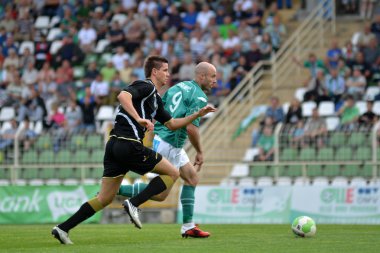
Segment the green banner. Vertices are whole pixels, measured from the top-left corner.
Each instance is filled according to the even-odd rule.
[[[86,201],[94,197],[99,190],[99,186],[88,186],[81,185],[79,186],[10,186],[0,187],[0,224],[24,224],[47,223],[59,223],[65,220],[78,210],[81,205]],[[97,214],[90,218],[87,222],[99,222],[101,218],[101,214],[99,211]]]

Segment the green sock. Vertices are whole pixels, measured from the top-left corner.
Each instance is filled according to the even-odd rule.
[[[182,189],[181,197],[181,201],[183,212],[183,224],[192,222],[193,218],[194,208],[195,196],[194,198],[195,188],[194,186],[184,185]]]
[[[136,183],[132,185],[121,185],[117,194],[117,195],[121,195],[130,198],[135,196],[145,189],[147,186],[147,184],[143,183]]]

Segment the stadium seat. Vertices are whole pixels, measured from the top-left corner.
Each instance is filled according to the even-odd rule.
[[[43,179],[47,180],[48,179],[52,179],[56,178],[55,174],[56,172],[55,168],[47,167],[43,167],[45,168],[41,168],[40,173],[40,178]]]
[[[1,167],[0,170],[0,179],[6,179],[6,180],[10,179],[10,169]]]
[[[327,177],[335,177],[340,176],[341,172],[340,174],[340,167],[342,166],[335,164],[327,164],[329,165],[325,165],[325,167],[323,171],[323,175]]]
[[[333,160],[334,156],[334,152],[333,148],[320,148],[318,152],[317,159],[319,161],[329,161]]]
[[[353,177],[350,182],[350,186],[358,186],[360,187],[367,186],[367,180],[366,180],[362,177]]]
[[[277,181],[277,185],[280,186],[288,186],[292,185],[292,181],[290,177],[278,177]]]
[[[33,164],[37,163],[38,157],[38,155],[36,151],[34,150],[30,150],[25,152],[24,152],[21,158],[21,163],[24,164]]]
[[[259,177],[257,180],[256,185],[261,187],[262,186],[272,186],[273,184],[273,178],[271,177]]]
[[[380,113],[380,101],[375,101],[373,107],[373,112],[377,115],[379,115]]]
[[[34,24],[34,27],[37,29],[44,29],[49,28],[50,20],[49,16],[38,16]]]
[[[375,86],[371,86],[367,88],[365,95],[365,99],[368,100],[374,100],[375,96],[379,94],[380,92],[380,87]]]
[[[223,179],[222,179],[220,183],[220,186],[235,186],[236,184],[235,179],[233,179],[228,177]]]
[[[355,104],[358,109],[359,109],[359,113],[362,114],[366,112],[367,111],[366,102],[364,101],[357,101]]]
[[[34,128],[33,129],[37,135],[40,135],[41,134],[43,129],[43,125],[42,121],[36,121],[34,125]]]
[[[282,103],[282,108],[284,112],[284,114],[287,114],[290,106],[290,104],[291,103],[287,102],[283,104]]]
[[[335,106],[333,102],[329,101],[322,101],[319,105],[318,110],[319,114],[321,117],[332,116],[335,114]]]
[[[0,177],[0,186],[9,186],[11,183],[11,181],[7,179],[1,179]]]
[[[59,40],[56,40],[52,42],[50,49],[50,54],[55,55],[62,46],[63,44],[63,42]]]
[[[341,174],[341,175],[347,177],[351,177],[361,175],[362,171],[360,167],[357,165],[352,164],[350,165],[345,165],[343,169],[342,167]]]
[[[37,140],[35,144],[35,147],[38,149],[50,149],[52,146],[52,140],[50,135],[41,135]]]
[[[345,146],[346,141],[347,137],[345,133],[341,132],[332,132],[330,136],[330,145],[334,147],[341,147]]]
[[[249,172],[249,165],[247,164],[235,164],[230,174],[231,177],[244,177],[248,176]]]
[[[112,59],[112,54],[110,53],[103,53],[100,57],[99,61],[98,62],[100,66],[103,66],[107,64],[107,62],[111,61]]]
[[[50,29],[48,34],[47,37],[47,41],[59,41],[61,39],[60,36],[62,34],[62,30],[59,28],[53,28],[51,29]]]
[[[3,107],[2,109],[1,107],[0,116],[0,121],[10,121],[10,120],[15,118],[16,112],[15,114],[15,109],[12,107]]]
[[[51,150],[45,150],[41,152],[39,156],[38,162],[42,164],[53,164],[55,160],[55,155],[53,151]]]
[[[88,150],[77,150],[74,154],[72,159],[74,163],[87,163],[89,160],[89,154]]]
[[[95,49],[95,52],[98,53],[102,53],[104,52],[106,47],[110,44],[110,41],[106,39],[102,39],[100,40],[99,40]]]
[[[344,147],[339,147],[336,152],[335,159],[337,161],[349,161],[353,159],[352,152],[352,148]],[[345,144],[341,145],[343,146]]]
[[[55,162],[61,164],[67,163],[71,163],[72,153],[68,150],[60,150],[56,155],[56,157]]]
[[[59,16],[53,16],[50,21],[49,26],[51,28],[53,28],[60,23],[61,20]]]
[[[288,167],[287,174],[288,176],[293,177],[298,177],[303,175],[302,170],[302,166],[296,165],[291,165]]]
[[[86,142],[85,136],[83,135],[74,135],[71,137],[70,148],[74,150],[79,149],[83,147],[84,147],[84,146]]]
[[[310,117],[312,114],[312,110],[316,107],[316,103],[313,101],[309,101],[307,102],[303,102],[302,105],[302,116],[305,117]]]
[[[245,162],[252,162],[255,156],[259,153],[259,149],[257,148],[250,148],[246,150],[243,160]]]
[[[327,178],[325,177],[315,177],[313,180],[312,185],[315,186],[327,186],[329,183]]]
[[[111,18],[111,22],[117,21],[121,27],[122,26],[123,26],[125,22],[127,19],[127,15],[120,13],[113,15],[112,20]]]
[[[284,165],[279,165],[277,166],[276,167],[278,172],[278,176],[280,177],[289,176],[288,174],[289,174],[288,168],[289,170],[288,166]]]
[[[103,149],[104,147],[104,145],[103,136],[99,135],[89,135],[85,143],[84,147],[90,149]]]
[[[280,162],[281,160],[284,161],[294,161],[296,159],[297,155],[297,150],[292,148],[284,148],[281,153],[280,156]]]
[[[316,152],[314,148],[305,148],[301,149],[300,153],[299,160],[304,161],[308,161],[315,160],[316,158]]]
[[[5,162],[5,156],[4,152],[0,151],[0,164],[4,164],[2,163]],[[1,170],[0,172],[1,174]],[[1,175],[0,177],[1,179]]]
[[[104,155],[104,151],[99,149],[97,150],[92,151],[91,155],[90,156],[90,162],[93,163],[98,163],[102,164]]]
[[[24,53],[25,48],[29,48],[30,51],[33,56],[35,50],[35,46],[33,41],[23,41],[20,45],[18,54],[21,55]]]
[[[7,130],[12,128],[12,125],[10,121],[4,121],[0,129],[0,134],[2,134]]]
[[[348,179],[345,177],[340,176],[333,178],[331,184],[333,186],[347,187],[348,185]]]
[[[312,177],[317,177],[322,175],[322,166],[320,165],[308,165],[307,168],[307,173],[306,171],[307,176]]]
[[[252,167],[251,165],[250,172],[250,176],[253,177],[259,177],[266,176],[267,174],[267,165],[253,165]]]
[[[237,185],[240,186],[253,187],[254,185],[254,179],[251,177],[243,177],[239,179]]]
[[[327,129],[328,131],[332,131],[336,129],[338,126],[340,122],[340,121],[339,117],[327,117],[326,120]]]
[[[298,186],[305,186],[310,185],[310,178],[306,177],[298,176],[300,177],[296,177],[294,180],[294,181],[293,185]]]
[[[371,178],[374,176],[374,172],[375,171],[373,170],[377,168],[376,165],[374,169],[374,167],[373,165],[365,164],[362,169],[362,176],[366,178]]]
[[[372,149],[368,147],[359,147],[356,151],[354,156],[354,160],[367,161],[372,159]]]
[[[368,141],[367,134],[365,133],[352,132],[348,139],[348,145],[353,146],[359,146],[368,144]]]
[[[73,74],[75,79],[82,79],[84,77],[85,73],[85,68],[82,66],[75,66],[73,69]]]
[[[39,169],[37,168],[23,168],[22,170],[21,168],[21,173],[20,178],[29,180],[31,179],[35,179],[39,178]]]
[[[294,95],[297,100],[301,102],[304,100],[304,96],[307,91],[307,89],[305,88],[297,88]]]
[[[96,119],[100,121],[111,120],[115,119],[114,118],[114,110],[113,106],[110,106],[104,105],[100,107],[98,112],[96,116]]]

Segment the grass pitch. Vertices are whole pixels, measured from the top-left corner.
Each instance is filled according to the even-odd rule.
[[[380,226],[356,225],[317,225],[317,235],[312,238],[299,238],[294,236],[290,229],[290,225],[202,225],[203,229],[212,233],[211,237],[206,239],[182,238],[179,234],[180,224],[144,224],[142,230],[138,230],[130,224],[104,225],[80,225],[69,233],[74,245],[62,245],[51,236],[50,232],[53,225],[0,225],[0,252],[9,252],[13,253],[24,252],[32,253],[55,252],[76,252],[80,253],[115,252],[162,253],[189,252],[220,253],[224,252],[228,253],[275,252],[285,253],[338,252],[348,253],[357,252],[363,253],[370,252],[379,252],[380,244]]]

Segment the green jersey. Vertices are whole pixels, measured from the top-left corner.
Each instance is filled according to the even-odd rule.
[[[182,118],[190,115],[207,105],[207,97],[199,85],[194,81],[184,81],[175,85],[169,89],[167,91],[162,98],[164,105],[165,110],[169,112],[173,118]],[[187,132],[186,127],[173,131],[170,130],[162,124],[156,121],[154,129],[155,134],[159,136],[163,140],[168,143],[177,148],[182,148],[187,138]],[[200,123],[200,118],[198,118],[191,123],[198,127]]]

